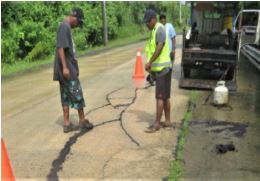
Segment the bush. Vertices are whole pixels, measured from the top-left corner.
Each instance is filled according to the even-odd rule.
[[[35,61],[39,59],[48,56],[54,52],[55,47],[56,33],[59,22],[63,21],[64,17],[69,14],[72,8],[79,7],[84,11],[85,16],[83,29],[73,29],[72,32],[78,50],[84,50],[90,47],[103,44],[102,3],[103,2],[30,2],[1,2],[2,27],[1,48],[2,63],[11,64],[15,63],[17,61]],[[108,39],[110,40],[118,38],[123,38],[136,35],[148,30],[143,24],[143,18],[145,10],[149,8],[154,8],[159,14],[162,10],[169,14],[169,20],[178,16],[178,2],[111,2],[106,2],[106,7],[108,26]]]
[[[31,61],[29,62],[37,60],[39,58],[40,58],[44,57],[50,53],[46,44],[47,43],[39,42],[35,45],[35,46],[28,54],[25,58],[26,61]]]
[[[11,64],[17,61],[17,55],[21,53],[19,50],[20,50],[19,45],[20,40],[23,39],[24,35],[16,24],[10,24],[10,29],[6,30],[4,29],[2,30],[1,45],[1,54],[2,62],[4,63]]]

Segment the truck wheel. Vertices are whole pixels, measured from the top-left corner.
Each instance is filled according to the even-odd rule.
[[[191,69],[189,68],[183,68],[184,78],[189,78],[190,77],[190,73]]]

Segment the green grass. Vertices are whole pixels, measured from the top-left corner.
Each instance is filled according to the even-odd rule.
[[[173,28],[175,28],[175,32],[178,33],[182,33],[183,31],[183,27],[177,26],[175,27]]]
[[[40,59],[36,61],[32,62],[24,61],[20,61],[13,64],[1,64],[1,75],[5,77],[6,76],[8,76],[17,73],[25,72],[25,71],[39,68],[45,65],[51,64],[54,60],[54,55],[51,55],[44,58],[45,59]],[[146,33],[136,33],[131,36],[124,37],[108,42],[108,45],[105,47],[103,45],[90,48],[86,50],[80,51],[77,52],[77,56],[84,55],[88,53],[93,51],[97,51],[101,50],[105,48],[110,48],[116,47],[132,43],[148,38],[149,35],[147,31]]]
[[[12,74],[17,73],[23,72],[30,69],[38,68],[44,65],[49,64],[53,61],[54,57],[55,56],[49,56],[41,60],[33,62],[24,61],[20,61],[16,62],[13,64],[1,64],[1,75],[4,76],[8,76]]]
[[[188,107],[187,111],[184,116],[182,125],[178,139],[176,152],[175,153],[175,160],[170,163],[170,172],[168,180],[173,181],[179,181],[183,175],[184,167],[183,162],[184,164],[184,148],[186,140],[188,133],[189,127],[189,123],[192,118],[192,113],[194,106],[196,102],[197,97],[197,93],[196,91],[192,91],[189,101]]]

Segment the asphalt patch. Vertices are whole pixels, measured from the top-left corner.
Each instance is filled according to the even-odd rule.
[[[193,125],[202,125],[206,127],[206,128],[210,128],[209,132],[216,133],[230,133],[235,137],[241,138],[242,137],[245,135],[248,124],[244,123],[231,122],[218,120],[208,120],[204,121],[191,121],[190,123],[191,127]]]
[[[52,167],[48,175],[47,174],[47,179],[48,181],[52,181],[59,180],[58,177],[58,172],[63,168],[62,166],[63,164],[66,160],[67,154],[68,156],[71,151],[71,149],[72,145],[76,144],[77,141],[79,137],[83,136],[84,134],[88,132],[87,130],[85,131],[80,131],[80,132],[75,134],[71,137],[69,139],[64,146],[64,148],[60,151],[59,155],[52,163]]]

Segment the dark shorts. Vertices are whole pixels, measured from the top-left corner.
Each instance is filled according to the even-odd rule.
[[[156,81],[156,93],[155,95],[156,99],[163,99],[165,100],[170,98],[171,90],[171,81],[172,69],[168,68],[166,69],[165,69],[160,72],[154,74]]]
[[[80,81],[78,80],[67,80],[63,81],[60,81],[60,90],[61,100],[62,106],[68,106],[75,109],[82,109],[84,106],[85,108],[85,102],[83,96],[82,87],[81,89]]]

